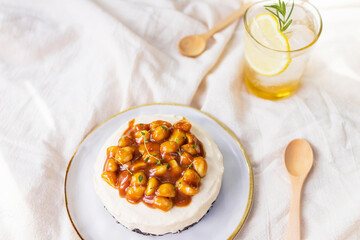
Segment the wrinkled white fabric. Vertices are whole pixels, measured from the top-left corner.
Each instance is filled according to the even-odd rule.
[[[282,159],[283,151],[288,142],[295,138],[305,138],[312,144],[315,158],[314,165],[303,190],[302,213],[303,239],[360,239],[360,47],[360,5],[357,0],[335,1],[318,0],[313,2],[321,12],[324,24],[323,32],[313,52],[299,92],[291,98],[275,102],[260,99],[247,92],[242,80],[243,46],[243,26],[241,20],[216,35],[210,40],[207,51],[198,58],[185,58],[177,52],[177,41],[186,35],[203,32],[243,4],[237,0],[167,0],[147,1],[143,0],[123,1],[110,0],[84,1],[7,0],[0,3],[0,239],[77,239],[64,207],[63,186],[66,167],[77,146],[88,132],[110,116],[131,106],[154,102],[173,102],[191,105],[213,115],[230,127],[244,145],[253,167],[255,182],[254,203],[249,217],[237,239],[284,239],[287,225],[290,195],[290,183]]]

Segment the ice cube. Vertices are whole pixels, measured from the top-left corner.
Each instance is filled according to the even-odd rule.
[[[303,4],[296,4],[291,15],[291,19],[295,20],[293,21],[304,20],[304,16],[307,16],[309,14],[308,11],[303,8]],[[291,4],[287,4],[287,13],[289,13],[291,9]]]
[[[313,41],[315,37],[315,33],[309,27],[305,25],[295,24],[296,25],[291,25],[285,34],[288,39],[290,47],[290,50],[295,50],[300,49],[307,46],[308,45]]]

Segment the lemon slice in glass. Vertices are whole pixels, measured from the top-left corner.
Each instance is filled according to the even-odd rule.
[[[288,52],[290,49],[288,40],[284,34],[280,31],[279,22],[272,14],[266,13],[257,15],[250,25],[249,29],[251,34],[261,45],[252,40],[248,37],[245,38],[245,56],[250,66],[259,74],[266,76],[274,76],[279,74],[286,70],[291,61],[290,53]]]

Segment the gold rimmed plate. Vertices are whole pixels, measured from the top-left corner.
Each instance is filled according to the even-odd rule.
[[[88,134],[78,147],[68,165],[65,178],[65,201],[69,219],[80,238],[85,239],[171,239],[233,239],[243,226],[250,211],[253,199],[253,175],[250,162],[240,142],[232,132],[223,124],[210,115],[189,106],[174,104],[148,104],[131,108],[119,113],[105,121]],[[201,125],[210,135],[218,146],[224,157],[224,172],[221,190],[217,199],[210,210],[201,221],[192,227],[180,233],[161,236],[145,236],[131,231],[119,224],[107,211],[96,194],[93,184],[94,164],[101,148],[106,140],[123,124],[136,117],[151,114],[163,114],[183,116]]]

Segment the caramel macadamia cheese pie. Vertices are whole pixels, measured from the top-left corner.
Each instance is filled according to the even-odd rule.
[[[95,165],[94,183],[96,192],[106,208],[121,224],[134,231],[146,234],[162,235],[168,233],[176,233],[198,222],[208,211],[219,194],[224,169],[222,155],[217,146],[208,134],[197,124],[183,117],[171,115],[147,115],[131,120],[118,128],[104,144],[97,158]]]

